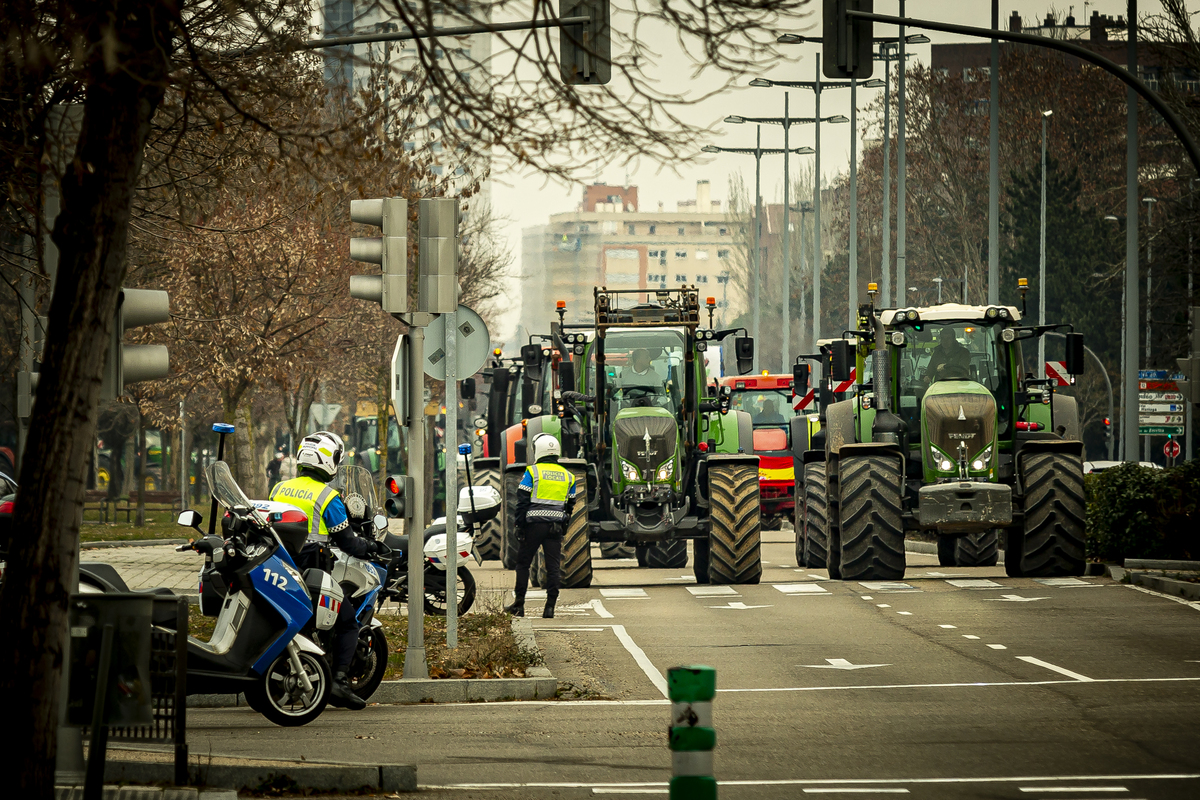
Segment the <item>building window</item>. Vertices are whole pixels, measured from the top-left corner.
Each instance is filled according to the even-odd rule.
[[[679,236],[685,235],[685,227],[681,226],[677,228],[677,235],[681,235]]]
[[[602,232],[606,234],[615,234],[617,230],[617,222],[613,220],[602,222]]]
[[[696,283],[701,284],[708,284],[708,275],[697,275],[696,279]]]
[[[974,82],[978,79],[974,70],[970,68],[964,68],[962,72],[962,77],[964,82]]]
[[[937,68],[936,71],[939,76],[943,78],[949,78],[949,68]]]
[[[579,233],[589,233],[589,225],[585,223],[579,225]]]
[[[719,275],[717,280],[718,284],[724,285],[729,283],[729,277],[728,273],[724,273]]]
[[[706,250],[697,250],[695,256],[697,260],[709,260],[709,252]]]
[[[628,235],[635,235],[635,228],[634,224],[627,224],[627,231]]]
[[[431,169],[432,174],[439,176],[443,174],[443,166],[432,166]]]
[[[687,259],[687,250],[675,250],[675,259]]]
[[[649,258],[658,258],[660,251],[656,250],[648,250],[647,254]]]
[[[686,274],[675,274],[675,281],[678,283],[685,284],[687,280]]]
[[[723,227],[719,228],[719,234],[720,236],[724,236],[728,235],[728,230],[726,227]]]
[[[1194,94],[1200,91],[1200,78],[1195,70],[1189,69],[1180,69],[1175,71],[1174,76],[1174,81],[1176,88],[1184,92]],[[1157,89],[1159,78],[1157,69],[1151,88]]]
[[[717,255],[718,259],[725,260],[729,258],[730,251],[727,249],[721,249],[717,251]]]
[[[649,228],[649,234],[652,235],[656,234],[656,225],[650,225]]]

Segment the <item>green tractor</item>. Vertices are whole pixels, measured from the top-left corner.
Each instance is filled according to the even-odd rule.
[[[757,583],[761,575],[758,458],[752,454],[752,428],[749,414],[730,410],[729,390],[708,384],[705,351],[741,329],[717,331],[702,325],[696,288],[654,291],[655,302],[620,306],[620,300],[647,294],[644,290],[595,290],[595,324],[590,336],[558,323],[552,336],[558,351],[556,413],[529,419],[524,427],[526,442],[543,432],[559,436],[567,464],[587,489],[586,503],[579,503],[563,541],[563,587],[586,586],[591,580],[590,542],[634,546],[643,566],[681,568],[687,565],[687,540],[693,541],[693,568],[698,583]],[[750,370],[754,342],[747,336],[735,336],[734,345],[740,372]]]
[[[995,565],[1001,543],[1009,576],[1049,577],[1083,574],[1084,562],[1083,448],[1075,399],[1055,393],[1052,381],[1023,377],[1022,344],[1066,325],[1023,326],[1016,307],[945,304],[926,308],[876,309],[873,304],[860,307],[858,329],[831,343],[831,381],[843,382],[856,371],[856,393],[827,407],[823,446],[804,453],[803,475],[798,477],[798,497],[804,498],[800,530],[809,551],[825,553],[830,577],[851,580],[894,580],[905,575],[905,530],[935,533],[942,566]],[[1067,332],[1066,371],[1075,376],[1083,371],[1083,336]]]

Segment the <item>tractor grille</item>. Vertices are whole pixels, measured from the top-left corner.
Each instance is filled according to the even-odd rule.
[[[618,452],[622,458],[634,464],[642,474],[643,478],[650,479],[654,470],[674,454],[677,437],[677,423],[673,417],[654,416],[618,419],[615,424],[615,429]]]
[[[949,394],[925,398],[926,418],[930,444],[935,445],[957,463],[960,442],[965,442],[968,459],[990,443],[995,433],[996,418],[996,402],[990,394]]]

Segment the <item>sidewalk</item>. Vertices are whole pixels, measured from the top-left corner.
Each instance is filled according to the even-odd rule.
[[[204,560],[202,555],[194,552],[175,552],[176,545],[163,545],[123,547],[89,548],[85,543],[81,549],[81,563],[100,562],[109,564],[116,568],[131,590],[159,587],[169,588],[181,595],[197,596],[199,575]]]

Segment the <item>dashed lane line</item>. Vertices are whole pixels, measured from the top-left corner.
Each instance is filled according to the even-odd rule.
[[[1081,682],[1095,682],[1095,679],[1083,675],[1031,656],[1017,656],[1018,659],[1044,668],[1074,679]]]

